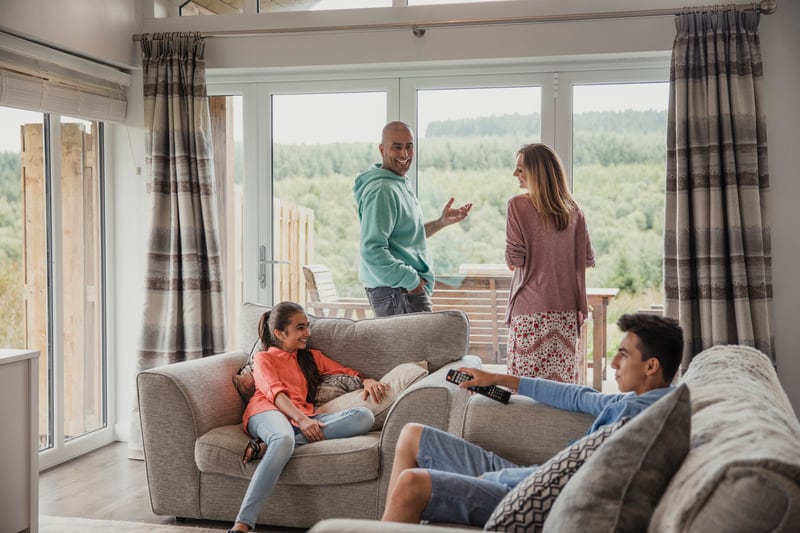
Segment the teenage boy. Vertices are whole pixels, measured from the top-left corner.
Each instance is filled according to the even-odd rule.
[[[421,520],[483,526],[500,500],[517,484],[533,472],[538,466],[522,467],[451,434],[426,426],[412,423],[405,425],[399,437],[387,494],[387,501],[382,520],[417,524]],[[473,376],[471,380],[461,383],[460,387],[500,385],[513,389],[520,394],[557,408],[597,415],[588,433],[622,418],[635,416],[672,390],[671,383],[680,365],[683,347],[683,333],[677,321],[666,317],[642,313],[621,316],[617,324],[624,334],[612,363],[620,393],[605,394],[588,387],[547,380],[492,373],[473,368],[460,368]]]

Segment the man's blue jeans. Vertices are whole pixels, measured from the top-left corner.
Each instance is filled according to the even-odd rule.
[[[428,312],[432,311],[432,305],[430,299],[424,291],[419,294],[410,294],[407,290],[402,288],[382,287],[366,288],[366,294],[375,316],[380,317],[419,312]]]

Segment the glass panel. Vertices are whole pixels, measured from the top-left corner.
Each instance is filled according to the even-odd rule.
[[[63,116],[61,123],[61,203],[62,219],[61,242],[63,256],[62,283],[63,319],[64,413],[64,436],[65,442],[106,425],[105,395],[105,360],[103,346],[103,289],[101,228],[102,214],[100,152],[100,136],[97,123]]]
[[[619,296],[610,302],[608,318],[607,353],[612,356],[622,336],[615,324],[620,314],[663,304],[662,268],[664,215],[664,178],[666,170],[666,147],[668,83],[630,83],[626,84],[576,85],[573,89],[573,187],[576,198],[585,212],[597,259],[597,268],[587,270],[587,287],[616,287],[620,289]]]
[[[239,338],[238,325],[243,292],[242,264],[243,256],[243,199],[244,171],[242,111],[242,96],[209,96],[217,193],[218,218],[224,289],[228,322],[227,341],[229,350],[237,349]]]
[[[419,198],[427,221],[437,218],[450,197],[454,197],[456,206],[473,203],[472,211],[464,222],[447,228],[429,240],[437,274],[453,273],[466,270],[469,264],[504,264],[505,218],[507,200],[519,192],[518,182],[513,175],[516,150],[523,144],[537,142],[541,136],[540,115],[541,89],[537,87],[453,89],[418,90],[417,94],[418,104],[418,120],[417,143]]]
[[[300,11],[335,10],[361,8],[392,7],[392,0],[259,0],[259,12]]]
[[[39,113],[0,107],[0,313],[3,326],[0,330],[0,347],[34,349],[39,351],[39,397],[40,413],[39,420],[40,448],[45,449],[53,446],[52,425],[49,415],[50,387],[48,379],[50,364],[48,356],[48,323],[45,184],[44,158],[43,115]]]
[[[179,8],[179,16],[190,16],[211,15],[224,14],[243,13],[243,0],[193,0],[183,3]]]
[[[378,148],[382,128],[386,121],[386,92],[375,92],[278,95],[272,97],[273,127],[273,179],[274,239],[273,260],[288,262],[274,267],[274,301],[291,300],[304,304],[306,299],[301,265],[315,263],[327,265],[331,271],[339,296],[366,297],[358,277],[359,243],[359,225],[352,189],[355,176],[380,160]]]

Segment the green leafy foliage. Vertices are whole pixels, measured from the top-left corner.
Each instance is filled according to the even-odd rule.
[[[19,154],[3,151],[0,155],[0,260],[4,259],[17,261],[21,260],[22,248],[22,214],[20,164]]]

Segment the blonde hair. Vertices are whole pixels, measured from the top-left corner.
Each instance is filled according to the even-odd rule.
[[[554,150],[545,144],[536,143],[523,146],[517,154],[522,156],[522,165],[527,183],[527,194],[539,216],[543,224],[547,226],[552,218],[558,231],[566,229],[569,225],[573,211],[577,208],[577,204],[571,194],[562,162]]]

